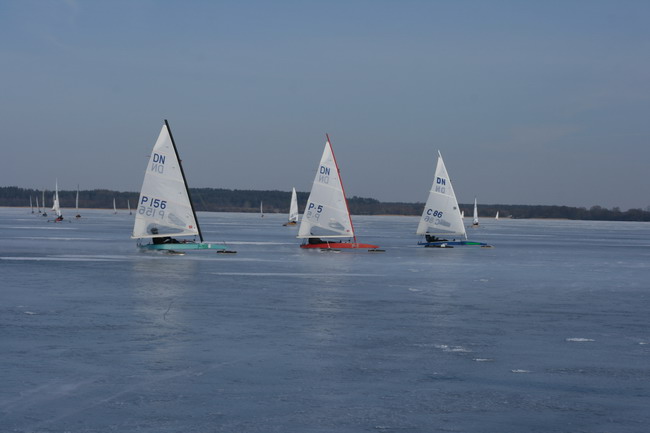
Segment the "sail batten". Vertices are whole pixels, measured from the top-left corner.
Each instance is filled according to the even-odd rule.
[[[433,183],[416,232],[419,235],[453,236],[466,238],[466,233],[458,203],[441,154],[438,151],[438,158]]]

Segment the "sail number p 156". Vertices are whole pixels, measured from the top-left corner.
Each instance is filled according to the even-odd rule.
[[[163,218],[165,213],[164,209],[166,209],[167,205],[167,201],[142,195],[141,200],[139,204],[138,211],[139,214],[148,216],[156,218]]]

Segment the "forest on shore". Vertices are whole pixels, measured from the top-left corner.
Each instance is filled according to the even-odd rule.
[[[263,202],[264,213],[288,213],[291,191],[265,190],[238,190],[207,188],[191,188],[190,190],[196,211],[225,212],[260,212],[260,202]],[[551,205],[527,205],[479,204],[479,216],[483,218],[494,217],[498,210],[500,218],[541,218],[585,220],[640,221],[650,221],[650,210],[630,209],[624,212],[618,208],[609,209],[599,206],[589,208]],[[348,201],[350,213],[360,215],[421,215],[425,203],[381,202],[375,199],[352,196]],[[79,190],[79,208],[112,208],[114,198],[118,209],[125,209],[130,205],[134,210],[140,193],[114,191],[103,189]],[[9,207],[29,207],[30,199],[35,208],[37,197],[42,207],[43,191],[16,187],[0,187],[0,206]],[[59,196],[62,208],[74,209],[77,190],[61,190]],[[309,193],[305,192],[298,192],[299,210],[303,212]],[[467,217],[473,214],[473,204],[459,204]],[[44,191],[46,208],[51,207],[53,191]]]

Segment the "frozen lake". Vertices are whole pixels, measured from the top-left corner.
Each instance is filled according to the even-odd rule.
[[[0,213],[0,432],[144,432],[148,433],[203,432],[644,432],[650,422],[650,225],[646,223],[482,219],[482,228],[469,230],[470,240],[488,242],[496,248],[424,249],[416,245],[417,217],[353,216],[359,241],[379,244],[386,253],[325,253],[298,249],[297,228],[282,227],[286,215],[199,213],[200,223],[207,241],[224,241],[239,253],[231,256],[200,250],[179,256],[139,252],[130,238],[133,218],[123,211],[82,211],[82,220],[55,224],[24,209],[1,208]]]

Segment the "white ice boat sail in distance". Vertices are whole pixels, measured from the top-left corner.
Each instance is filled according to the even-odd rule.
[[[476,228],[477,227],[479,226],[478,212],[477,207],[477,200],[475,196],[475,198],[473,212],[473,218],[472,227]]]
[[[297,199],[297,195],[295,187],[293,187],[291,196],[289,213],[288,220],[283,226],[293,226],[297,225],[299,215]]]
[[[53,205],[52,210],[56,215],[56,217],[54,221],[57,222],[64,220],[60,206],[58,190],[58,180],[57,178],[55,185],[55,192],[53,196]]]

